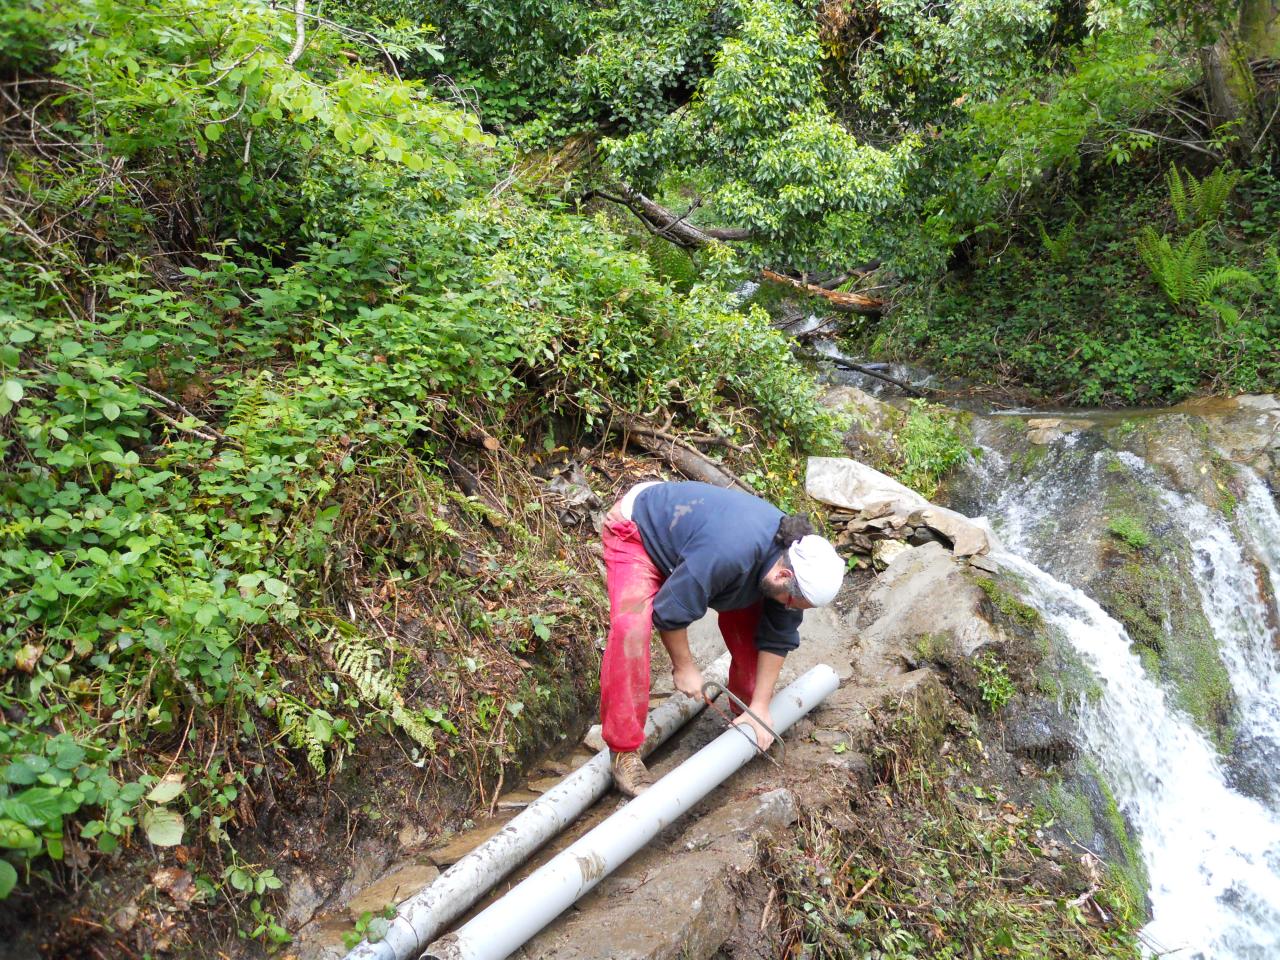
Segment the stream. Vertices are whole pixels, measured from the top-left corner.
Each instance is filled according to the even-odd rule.
[[[992,559],[1023,582],[1027,598],[1095,676],[1095,693],[1066,706],[1077,719],[1079,745],[1106,781],[1138,840],[1148,876],[1152,918],[1142,937],[1152,954],[1209,960],[1260,960],[1280,956],[1280,638],[1274,599],[1280,592],[1280,519],[1275,496],[1259,473],[1244,464],[1232,467],[1237,495],[1230,510],[1213,509],[1177,479],[1206,473],[1211,444],[1188,443],[1185,435],[1204,432],[1192,415],[1171,413],[1167,421],[1149,411],[1099,414],[1071,411],[1084,425],[1063,431],[1038,450],[1010,442],[1016,417],[976,415],[973,429],[981,450],[959,485],[964,489],[956,508],[985,518],[1001,544]],[[1232,736],[1227,749],[1180,707],[1169,682],[1151,674],[1126,630],[1089,591],[1102,565],[1109,500],[1121,482],[1140,492],[1153,528],[1186,559],[1180,566],[1163,553],[1153,561],[1208,624],[1230,687]],[[1141,441],[1179,469],[1153,465],[1113,436],[1133,428],[1126,415],[1142,423]],[[885,396],[884,385],[858,374],[840,374],[835,379]],[[1169,613],[1161,626],[1168,644],[1180,642],[1178,619]],[[1274,408],[1258,417],[1260,435],[1280,413]],[[894,375],[927,384],[918,371],[895,367]],[[826,343],[818,352],[831,357],[835,348]]]

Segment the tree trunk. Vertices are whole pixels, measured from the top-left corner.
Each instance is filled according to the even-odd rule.
[[[1280,58],[1280,0],[1241,0],[1239,11],[1239,38],[1246,60]]]
[[[1256,111],[1252,109],[1257,89],[1245,60],[1243,72],[1237,67],[1242,63],[1239,47],[1225,38],[1214,44],[1201,47],[1199,53],[1205,87],[1206,101],[1214,130],[1232,123],[1237,138],[1229,151],[1237,161],[1244,161],[1252,151],[1256,137]]]

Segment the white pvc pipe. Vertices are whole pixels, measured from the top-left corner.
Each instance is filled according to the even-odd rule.
[[[422,949],[504,877],[565,828],[608,791],[612,781],[607,747],[534,801],[498,833],[458,861],[431,884],[400,905],[384,937],[376,943],[363,942],[348,954],[345,960],[416,960]],[[702,700],[674,694],[650,713],[642,755],[656,749],[706,706]],[[731,659],[727,653],[704,670],[704,678],[724,683]]]
[[[504,960],[673,822],[757,754],[753,730],[749,727],[728,730],[512,889],[462,927],[430,945],[425,960]],[[776,695],[770,707],[775,730],[783,732],[838,688],[838,677],[831,667],[819,664]]]

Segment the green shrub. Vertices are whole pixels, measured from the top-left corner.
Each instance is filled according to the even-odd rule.
[[[736,312],[728,294],[703,285],[680,294],[656,277],[649,260],[606,226],[504,186],[507,157],[461,108],[345,57],[345,35],[311,24],[304,56],[292,65],[282,11],[225,0],[194,6],[180,19],[160,0],[94,0],[50,8],[42,24],[59,86],[56,107],[39,77],[26,86],[32,108],[56,114],[59,141],[100,144],[130,172],[86,203],[103,174],[97,154],[48,144],[10,157],[23,185],[18,204],[40,203],[47,236],[0,232],[0,711],[0,896],[73,838],[110,853],[139,826],[158,845],[198,836],[227,845],[247,773],[226,768],[226,742],[277,726],[262,748],[297,752],[317,775],[338,764],[360,728],[397,729],[414,759],[436,755],[476,718],[450,712],[439,691],[390,668],[400,644],[359,607],[373,588],[404,582],[441,596],[479,644],[506,628],[485,604],[501,579],[483,570],[474,581],[451,573],[463,535],[443,517],[486,510],[455,491],[444,461],[450,449],[477,424],[518,448],[524,424],[555,419],[600,430],[617,412],[670,413],[678,425],[767,430],[771,441],[759,457],[761,487],[779,495],[791,480],[778,467],[798,447],[831,443],[833,420],[817,403],[816,388],[762,311]],[[195,198],[197,251],[170,248],[159,223]],[[162,758],[186,729],[199,760]],[[503,535],[532,544],[541,539],[513,519]],[[279,926],[264,913],[257,935],[276,940]],[[736,405],[754,410],[750,428],[727,412]],[[184,777],[176,794],[160,779],[167,770]]]
[[[992,653],[986,653],[975,660],[974,664],[979,676],[979,688],[982,700],[993,714],[999,713],[1008,703],[1017,692],[1012,680],[1009,676],[1006,664]]]
[[[1164,195],[1124,173],[1108,175],[1101,186],[1077,199],[1089,215],[1078,220],[1072,250],[1049,255],[1037,234],[998,245],[990,256],[977,258],[972,268],[934,287],[924,285],[903,298],[874,335],[850,346],[878,357],[903,358],[1015,393],[1026,387],[1033,395],[1062,403],[1085,405],[1157,404],[1179,401],[1200,390],[1224,393],[1273,390],[1280,381],[1280,360],[1272,346],[1280,333],[1280,293],[1272,289],[1264,242],[1240,246],[1219,230],[1206,228],[1185,238],[1162,236]],[[1257,190],[1253,219],[1271,214],[1267,180],[1258,173],[1246,185]],[[1146,227],[1155,231],[1144,244],[1156,257],[1155,284],[1136,242]],[[1051,238],[1066,224],[1045,223]],[[1240,228],[1230,219],[1223,224],[1229,236]],[[1256,288],[1245,272],[1265,281]]]
[[[1152,539],[1150,534],[1140,519],[1130,516],[1122,515],[1110,519],[1108,523],[1108,531],[1114,536],[1129,546],[1135,549],[1141,549],[1150,545]]]
[[[929,499],[934,498],[942,481],[950,471],[973,453],[963,416],[944,406],[917,399],[911,401],[906,418],[895,437],[900,462],[891,471],[899,481]]]

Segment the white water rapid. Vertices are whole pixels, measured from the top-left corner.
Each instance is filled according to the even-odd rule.
[[[1046,544],[1070,539],[1045,535],[1059,525],[1054,506],[1070,498],[1094,498],[1104,456],[1094,456],[1089,479],[1052,472],[1035,482],[1006,484],[998,501],[987,508],[1005,548],[995,559],[1025,579],[1034,603],[1095,672],[1103,695],[1080,706],[1083,747],[1098,765],[1139,837],[1151,885],[1153,919],[1143,934],[1152,950],[1191,960],[1274,960],[1280,956],[1280,808],[1234,789],[1216,749],[1195,724],[1171,704],[1134,655],[1124,628],[1087,595],[1036,566],[1034,560],[1065,576],[1062,551]],[[1273,584],[1280,587],[1280,515],[1260,479],[1249,477],[1234,525],[1193,499],[1170,489],[1139,459],[1122,453],[1125,464],[1159,487],[1161,499],[1191,543],[1199,593],[1236,693],[1240,736],[1280,750],[1280,664],[1251,555],[1261,559]],[[1280,779],[1280,772],[1265,771],[1269,783]],[[1075,444],[1070,435],[1058,443]]]
[[[1258,579],[1260,571],[1252,561],[1251,553],[1266,564],[1273,583],[1277,568],[1263,554],[1280,549],[1280,514],[1261,480],[1250,471],[1243,476],[1247,493],[1237,507],[1243,536],[1239,536],[1226,519],[1192,497],[1161,487],[1159,495],[1172,516],[1184,524],[1193,552],[1197,587],[1202,605],[1220,649],[1238,703],[1237,737],[1243,741],[1245,762],[1259,766],[1256,779],[1274,788],[1277,775],[1274,765],[1280,754],[1280,656]],[[1157,478],[1138,457],[1122,453],[1120,457],[1152,482]]]

